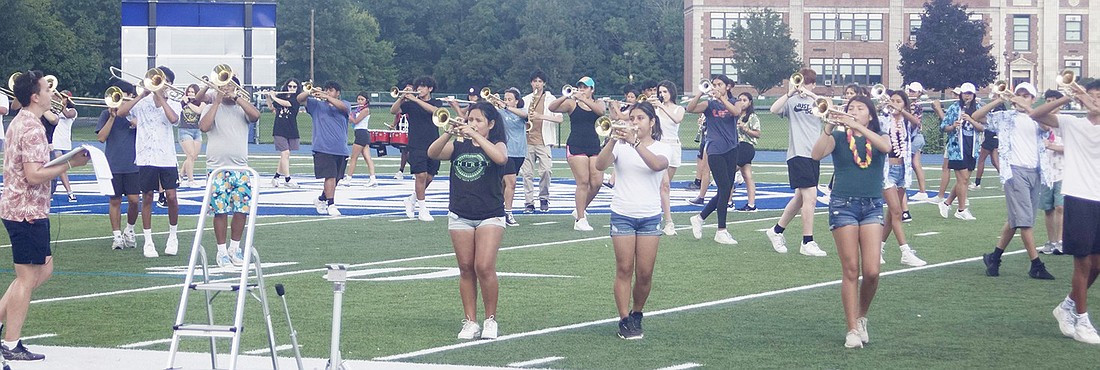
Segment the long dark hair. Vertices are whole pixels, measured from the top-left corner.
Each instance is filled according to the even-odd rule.
[[[675,101],[678,93],[677,89],[675,85],[672,81],[668,80],[662,80],[657,84],[658,88],[658,95],[659,101],[664,102],[664,101],[660,99],[660,95],[659,88],[663,86],[668,90],[669,94],[669,98],[674,101]]]
[[[963,92],[959,94],[959,98],[958,102],[960,106],[962,112],[969,114],[973,114],[978,108],[977,102],[978,98],[976,93]],[[972,96],[969,102],[965,102],[962,96],[965,94],[971,94]]]
[[[710,76],[712,81],[716,79],[723,81],[727,86],[727,98],[733,100],[734,96],[732,92],[732,88],[734,85],[734,81],[727,76],[723,74],[718,74]]]
[[[292,78],[284,83],[283,87],[283,91],[288,91],[288,85],[292,82],[295,84],[294,97],[298,96],[302,91],[302,84],[298,79]],[[294,101],[298,100],[294,98],[295,99],[288,99]]]
[[[748,99],[749,103],[748,107],[746,107],[746,111],[742,112],[741,121],[747,123],[750,117],[755,114],[754,98],[751,93],[747,92],[741,92],[737,97],[744,96]]]
[[[851,102],[859,102],[864,104],[868,109],[870,120],[867,126],[869,130],[875,133],[881,133],[881,123],[880,123],[875,105],[869,97],[861,95],[858,95],[850,99],[845,109],[845,113],[849,110]]]
[[[652,120],[654,121],[651,133],[651,137],[655,140],[661,140],[663,133],[661,126],[659,117],[655,114],[655,107],[647,101],[646,101],[635,104],[631,109],[631,111],[636,110],[640,110]]]
[[[887,92],[887,97],[892,97],[896,95],[902,98],[903,104],[903,109],[908,109],[910,106],[910,101],[907,93],[901,90],[892,90]]]
[[[490,130],[487,139],[494,144],[500,142],[506,142],[506,134],[503,119],[496,107],[489,103],[484,101],[478,101],[470,106],[468,112],[475,110],[480,110],[485,117],[487,121],[494,123]]]

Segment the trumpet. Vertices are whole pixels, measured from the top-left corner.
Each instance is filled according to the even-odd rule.
[[[487,101],[491,104],[498,107],[504,107],[505,105],[504,101],[497,95],[494,95],[489,87],[485,87],[480,90],[480,98]]]
[[[835,119],[836,116],[842,116],[854,118],[854,115],[842,111],[833,106],[831,99],[825,98],[817,98],[815,101],[812,113],[826,122],[840,125],[844,124]]]
[[[811,91],[805,90],[803,86],[805,78],[800,72],[796,72],[791,75],[789,79],[792,89],[798,91],[800,96],[812,98],[816,100],[820,98]]]
[[[1058,75],[1057,82],[1059,87],[1066,95],[1071,96],[1076,95],[1076,92],[1080,90],[1084,90],[1080,85],[1076,83],[1076,74],[1074,70],[1066,69]]]
[[[302,87],[303,91],[310,91],[314,90],[314,85],[312,80],[307,80],[302,83]]]
[[[636,101],[639,103],[646,101],[648,101],[649,97],[649,96],[645,94],[641,94],[637,96]]]
[[[406,94],[415,94],[418,93],[414,90],[401,90],[397,88],[399,87],[393,86],[390,90],[390,96],[393,98],[397,98]],[[312,87],[312,83],[308,82],[310,87]]]
[[[636,131],[638,127],[621,121],[614,121],[606,116],[600,116],[595,122],[595,131],[599,137],[605,137],[610,136],[613,130]]]
[[[561,88],[561,96],[568,98],[572,98],[576,92],[577,88],[571,85],[567,84]]]
[[[1010,91],[1008,84],[1005,80],[998,80],[994,83],[991,94],[994,98],[999,97],[1007,101],[1012,99],[1013,95]]]
[[[871,87],[870,92],[870,97],[874,100],[878,100],[886,98],[887,94],[887,90],[885,85],[881,84],[876,84]]]
[[[433,112],[432,119],[433,124],[440,128],[444,129],[444,131],[456,136],[456,140],[460,142],[464,141],[464,137],[459,132],[459,128],[466,125],[465,121],[459,118],[452,118],[450,112],[445,108],[439,108]]]
[[[704,79],[701,79],[699,84],[698,87],[700,91],[703,95],[709,95],[713,89],[712,83],[708,80]]]

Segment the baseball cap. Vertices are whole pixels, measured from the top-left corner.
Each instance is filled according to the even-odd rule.
[[[479,95],[479,91],[480,89],[476,86],[470,86],[467,93],[469,97],[470,96]]]
[[[916,82],[914,81],[907,86],[907,90],[909,91],[916,92],[923,92],[924,90],[923,86],[920,82]]]
[[[969,82],[963,84],[959,87],[960,93],[967,93],[976,94],[976,86]]]
[[[1026,90],[1031,96],[1036,97],[1038,96],[1037,90],[1034,85],[1028,82],[1023,82],[1018,84],[1013,91],[1017,92],[1022,89]]]
[[[595,86],[595,82],[591,77],[585,76],[578,80],[578,85],[583,84],[588,86],[589,87],[594,88]]]

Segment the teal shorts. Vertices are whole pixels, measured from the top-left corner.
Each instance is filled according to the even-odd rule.
[[[211,176],[209,171],[208,176],[212,188],[212,192],[210,200],[210,211],[216,215],[221,215],[235,213],[242,213],[246,214],[250,212],[250,203],[252,195],[250,184],[251,179],[249,172],[237,171],[224,171],[220,172],[215,176]]]
[[[1053,184],[1053,187],[1048,187],[1044,184],[1041,188],[1039,199],[1039,210],[1048,211],[1055,209],[1055,208],[1064,206],[1064,197],[1061,190],[1062,186],[1062,181],[1058,181]]]

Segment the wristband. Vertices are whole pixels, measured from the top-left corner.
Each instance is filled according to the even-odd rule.
[[[636,148],[640,145],[641,141],[640,138],[636,138],[635,142],[633,144],[632,142],[632,147],[635,148]]]

